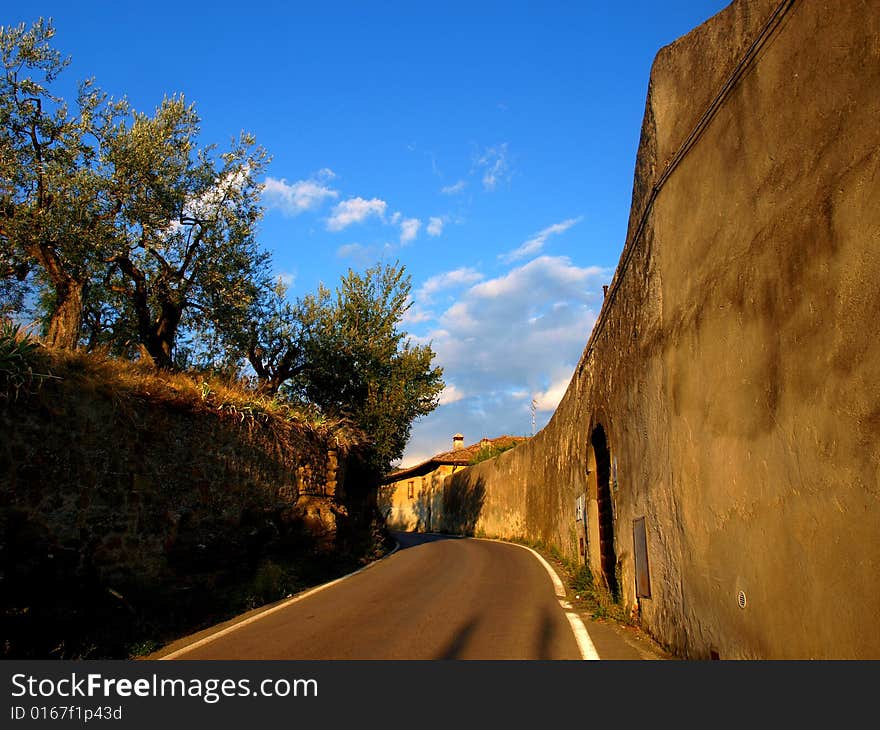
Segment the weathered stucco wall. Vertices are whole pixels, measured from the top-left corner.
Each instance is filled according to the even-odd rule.
[[[521,536],[550,541],[573,557],[578,551],[575,499],[587,495],[586,556],[597,575],[604,574],[599,522],[603,481],[608,484],[613,522],[613,555],[623,601],[639,610],[644,628],[681,656],[735,658],[880,658],[880,634],[874,629],[880,607],[880,338],[880,15],[873,0],[832,3],[740,0],[658,54],[652,69],[633,190],[633,205],[626,245],[596,328],[555,415],[533,442],[447,479],[446,490],[470,495],[472,530],[499,536]],[[651,597],[636,597],[632,521],[645,517]],[[737,66],[778,8],[783,11],[748,63]],[[699,122],[729,78],[742,72],[703,126]],[[608,439],[607,469],[603,475],[601,446],[590,442],[599,425]]]

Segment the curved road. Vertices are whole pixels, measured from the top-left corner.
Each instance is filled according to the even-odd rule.
[[[556,596],[552,579],[542,564],[528,551],[514,545],[488,541],[403,533],[397,535],[402,547],[392,555],[331,586],[266,613],[215,632],[190,637],[167,648],[156,658],[205,659],[397,659],[420,660],[468,659],[582,659],[572,628]]]

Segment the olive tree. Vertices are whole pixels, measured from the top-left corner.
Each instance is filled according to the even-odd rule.
[[[215,147],[196,147],[200,121],[193,107],[181,97],[166,98],[152,116],[137,113],[117,126],[103,152],[121,203],[116,219],[113,252],[107,259],[112,268],[108,289],[120,297],[133,323],[142,352],[161,368],[172,367],[174,343],[182,325],[197,328],[223,327],[225,322],[242,317],[267,283],[264,269],[269,256],[258,247],[254,229],[263,212],[260,203],[261,188],[256,179],[267,163],[268,157],[249,134],[241,134],[227,151],[215,157]]]
[[[434,353],[430,345],[414,344],[402,327],[404,315],[411,305],[411,279],[402,264],[377,265],[360,274],[349,269],[332,296],[325,290],[304,304],[310,326],[303,342],[305,366],[292,382],[307,400],[329,413],[349,416],[370,438],[371,442],[366,464],[374,474],[382,474],[403,454],[414,420],[435,410],[443,385],[442,368],[433,364]]]
[[[84,296],[91,277],[102,262],[118,202],[109,196],[94,162],[101,140],[123,107],[109,102],[90,82],[81,83],[74,111],[49,88],[68,63],[50,44],[55,32],[50,22],[41,19],[32,26],[0,27],[0,216],[0,275],[6,279],[6,289],[11,289],[10,278],[23,282],[31,272],[47,290],[43,299],[49,308],[46,326],[48,343],[60,347],[73,349],[79,340]]]
[[[213,146],[199,146],[200,120],[193,105],[180,96],[165,98],[152,115],[134,111],[126,100],[111,100],[89,81],[81,84],[74,111],[50,89],[68,63],[51,44],[55,31],[50,22],[41,19],[31,26],[0,27],[0,258],[1,293],[21,297],[21,282],[31,277],[41,289],[39,300],[45,313],[47,343],[73,349],[84,337],[91,347],[101,342],[123,351],[134,346],[161,368],[173,367],[175,341],[182,328],[209,332],[248,309],[266,283],[265,270],[268,255],[257,247],[254,228],[261,215],[259,177],[269,159],[250,134],[241,133],[222,154]]]

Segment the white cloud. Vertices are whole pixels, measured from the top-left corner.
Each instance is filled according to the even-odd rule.
[[[507,142],[496,147],[488,148],[476,158],[475,164],[482,172],[482,183],[485,190],[492,191],[501,183],[509,179],[510,175],[508,157]]]
[[[397,225],[400,220],[402,216],[402,215],[399,211],[395,211],[397,212],[394,212],[390,219],[391,224],[393,225]]]
[[[435,314],[430,311],[424,310],[418,306],[411,306],[404,314],[402,318],[402,323],[410,325],[430,321],[435,319]]]
[[[551,412],[555,410],[561,400],[567,389],[571,379],[575,366],[570,366],[565,369],[565,374],[558,377],[552,382],[546,390],[532,394],[536,404],[536,411]]]
[[[431,236],[439,236],[442,232],[444,224],[444,220],[439,217],[430,217],[426,231]]]
[[[434,450],[408,451],[398,465],[401,468],[408,468],[422,463],[428,460],[438,452],[436,449]],[[449,449],[446,450],[451,450],[452,444],[450,440]]]
[[[294,272],[280,272],[275,275],[275,279],[278,280],[288,288],[292,288],[296,280],[297,274]]]
[[[447,383],[444,389],[440,394],[439,403],[440,406],[448,405],[460,401],[465,397],[464,393],[453,384]]]
[[[235,196],[230,194],[241,190],[249,178],[251,170],[250,165],[246,163],[236,169],[230,170],[222,178],[214,180],[211,186],[195,198],[186,201],[182,213],[182,217],[197,218],[213,218],[217,216],[219,208],[225,205],[234,205]],[[168,228],[168,233],[175,233],[184,228],[185,224],[178,220],[171,222]]]
[[[267,177],[263,185],[263,198],[267,207],[280,209],[285,215],[295,215],[318,207],[328,198],[336,199],[339,193],[325,184],[335,178],[335,174],[327,168],[323,168],[312,178],[289,183],[284,179]]]
[[[583,217],[579,217],[565,220],[547,227],[522,244],[516,249],[506,254],[499,255],[498,258],[506,262],[510,262],[518,260],[540,252],[543,248],[547,240],[550,236],[559,234],[566,231],[581,221]]]
[[[455,287],[466,286],[476,283],[485,277],[473,268],[463,267],[451,271],[438,274],[426,280],[416,292],[416,299],[423,303],[429,303],[437,292]]]
[[[531,432],[530,399],[537,400],[537,428],[541,428],[562,396],[587,341],[602,300],[601,285],[611,272],[600,267],[579,267],[566,258],[543,255],[496,278],[468,283],[455,302],[439,315],[434,328],[415,340],[423,344],[430,343],[446,381],[455,388],[444,399],[444,406],[414,424],[405,459],[412,453],[431,455],[448,449],[452,434],[461,431],[467,443],[507,434],[528,436]],[[454,282],[462,283],[478,273],[464,268],[428,279],[416,293],[416,301],[424,301]],[[458,391],[467,397],[451,399]]]
[[[235,206],[237,194],[249,180],[251,168],[247,162],[237,168],[229,171],[221,178],[214,180],[210,187],[206,188],[200,195],[185,202],[180,220],[172,220],[165,230],[171,235],[180,233],[187,224],[183,222],[183,218],[209,219],[217,217],[221,208]]]
[[[331,231],[340,231],[352,224],[361,222],[371,215],[384,216],[387,205],[386,201],[376,198],[368,200],[358,197],[343,200],[335,206],[330,217],[327,221],[327,228]]]
[[[400,243],[404,245],[414,240],[417,236],[422,222],[416,218],[409,218],[401,221],[400,226],[401,230]]]
[[[362,245],[358,243],[353,243],[349,244],[346,244],[339,247],[336,252],[336,256],[340,258],[353,258],[358,257],[365,253],[367,249]]]
[[[442,187],[440,191],[442,194],[449,195],[454,195],[463,191],[467,184],[465,180],[460,180],[455,183],[451,185]]]
[[[572,265],[568,257],[553,257],[545,255],[537,258],[497,278],[475,285],[470,291],[471,298],[476,300],[499,299],[510,303],[522,310],[530,303],[529,299],[552,310],[565,309],[559,297],[568,295],[569,298],[582,301],[595,301],[595,292],[587,287],[605,273],[604,269],[595,266],[582,268]]]

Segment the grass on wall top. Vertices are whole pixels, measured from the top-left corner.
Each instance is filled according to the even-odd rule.
[[[146,402],[195,413],[209,413],[225,418],[236,419],[249,427],[261,424],[269,428],[281,439],[292,431],[332,441],[342,453],[366,442],[366,436],[347,419],[327,417],[315,408],[295,406],[281,400],[259,396],[241,382],[214,377],[202,373],[161,371],[146,362],[136,362],[114,357],[104,352],[65,351],[47,348],[40,341],[5,319],[0,321],[0,400],[13,400],[30,395],[51,398],[55,393],[54,384],[64,382],[82,391],[90,391],[103,395],[119,405],[137,401]]]

